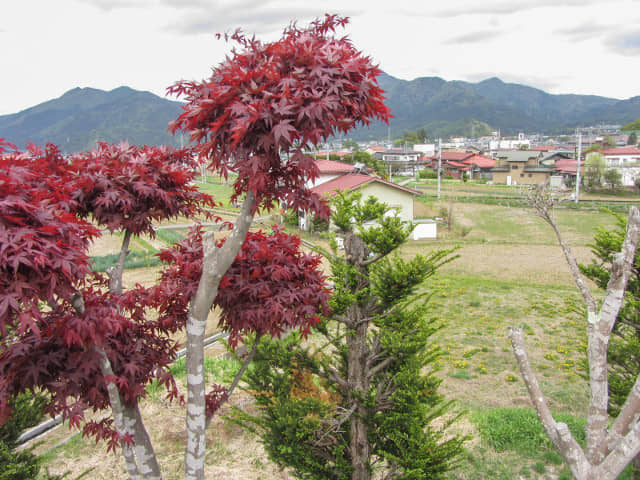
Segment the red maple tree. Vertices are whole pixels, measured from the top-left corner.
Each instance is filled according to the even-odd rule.
[[[321,143],[336,133],[345,133],[359,124],[369,124],[372,119],[388,120],[390,111],[383,103],[383,93],[375,78],[382,72],[345,37],[337,38],[333,36],[337,28],[344,26],[349,20],[335,15],[326,15],[324,19],[315,21],[305,30],[293,25],[284,31],[282,38],[275,42],[263,43],[238,31],[226,38],[238,43],[240,50],[234,49],[229,57],[214,69],[210,78],[202,82],[178,82],[168,92],[186,98],[185,112],[172,124],[171,129],[189,132],[202,157],[210,159],[210,167],[226,176],[230,170],[239,176],[233,187],[236,198],[250,190],[257,197],[254,210],[260,207],[271,208],[276,200],[285,200],[291,208],[327,212],[305,186],[306,181],[318,177],[318,171],[313,159],[304,153],[304,148]]]
[[[219,326],[230,334],[229,345],[234,348],[248,334],[267,335],[278,337],[287,330],[299,328],[303,334],[308,334],[311,328],[319,322],[322,315],[327,315],[329,292],[325,284],[326,278],[321,269],[321,256],[302,251],[300,238],[286,233],[277,224],[269,234],[261,231],[248,233],[239,253],[220,283],[218,293],[212,306],[220,308]],[[167,325],[186,325],[189,304],[196,292],[202,272],[203,243],[203,230],[201,226],[192,230],[187,238],[160,252],[158,257],[168,265],[163,271],[159,283],[149,293],[152,303],[159,313],[158,321]],[[217,244],[223,245],[226,239],[220,239]]]
[[[208,313],[218,295],[220,282],[240,250],[255,214],[259,209],[268,211],[282,202],[295,210],[305,210],[327,219],[329,208],[307,187],[318,175],[318,169],[310,156],[304,154],[304,150],[326,140],[335,133],[348,131],[359,124],[367,124],[374,119],[388,121],[390,114],[376,80],[380,70],[370,59],[359,52],[346,37],[336,37],[336,30],[348,23],[347,18],[327,14],[304,29],[293,24],[284,30],[282,37],[277,41],[264,43],[239,31],[225,37],[238,45],[225,60],[213,69],[211,77],[203,82],[177,82],[168,92],[185,98],[184,111],[171,126],[172,131],[182,130],[190,134],[200,156],[210,162],[209,167],[226,176],[233,171],[235,175],[233,200],[244,199],[242,208],[227,241],[218,248],[212,235],[203,239],[203,268],[197,289],[190,305],[187,326],[188,415],[187,420],[188,439],[185,460],[185,479],[204,479],[206,412],[207,397],[202,368],[204,362],[203,343]]]
[[[196,176],[198,160],[190,149],[174,149],[167,147],[134,146],[124,143],[113,145],[101,142],[94,150],[72,157],[72,164],[79,173],[76,183],[77,187],[72,196],[77,205],[76,214],[82,218],[91,218],[99,225],[107,228],[111,231],[128,231],[134,235],[147,234],[155,237],[154,224],[167,219],[181,217],[190,218],[211,216],[207,209],[216,206],[211,197],[200,192],[194,182]]]
[[[15,152],[4,155],[1,160],[0,212],[4,213],[0,235],[0,250],[3,254],[0,281],[4,288],[0,303],[7,306],[0,315],[4,333],[0,357],[0,417],[9,415],[9,398],[17,392],[37,388],[49,392],[48,413],[61,413],[74,425],[80,424],[86,408],[101,410],[110,406],[114,413],[115,424],[110,420],[85,425],[85,432],[108,439],[110,449],[122,442],[126,452],[132,452],[131,443],[150,445],[138,411],[138,400],[145,396],[145,386],[157,378],[168,387],[170,398],[177,395],[176,386],[167,369],[175,356],[177,345],[169,336],[180,327],[148,318],[146,290],[140,287],[122,292],[122,273],[131,235],[154,234],[152,222],[179,216],[209,215],[205,208],[215,205],[210,197],[199,192],[192,182],[196,175],[195,158],[189,150],[100,144],[96,150],[67,159],[51,144],[44,151],[34,147],[25,153]],[[117,265],[109,271],[109,279],[90,273],[87,251],[90,240],[100,232],[85,221],[85,217],[113,231],[124,231],[124,240]],[[125,417],[134,428],[125,428]],[[156,463],[151,469],[160,473]]]
[[[237,32],[226,38],[239,44],[205,82],[179,82],[168,91],[185,97],[187,104],[170,129],[188,131],[196,145],[194,153],[223,175],[235,174],[233,199],[244,202],[227,240],[220,242],[210,233],[202,234],[202,241],[187,248],[201,251],[199,274],[176,259],[172,267],[188,274],[192,282],[167,302],[166,314],[153,321],[144,316],[150,301],[159,301],[142,288],[123,293],[122,274],[130,235],[153,234],[153,222],[178,215],[190,215],[213,203],[189,188],[193,169],[188,168],[196,157],[159,149],[101,145],[93,152],[72,158],[71,164],[58,157],[38,174],[11,167],[19,152],[3,159],[1,188],[14,192],[18,201],[0,205],[1,220],[0,257],[9,265],[0,272],[0,282],[10,288],[0,295],[0,310],[5,331],[0,359],[0,410],[12,392],[39,384],[52,393],[51,411],[62,411],[75,422],[84,406],[104,407],[108,402],[114,410],[115,435],[109,422],[88,425],[88,432],[122,443],[127,469],[131,477],[160,478],[160,470],[145,432],[137,428],[141,423],[136,405],[146,383],[165,368],[176,347],[165,336],[186,321],[188,391],[185,478],[204,479],[206,417],[226,396],[227,390],[216,387],[207,395],[202,375],[204,330],[210,309],[215,303],[223,309],[223,322],[237,340],[243,333],[278,334],[285,328],[309,327],[327,305],[317,258],[301,253],[297,241],[277,230],[273,236],[248,233],[254,214],[284,202],[291,208],[311,211],[326,219],[330,209],[306,187],[319,173],[305,149],[374,119],[387,121],[390,116],[376,78],[381,71],[345,37],[336,37],[336,30],[348,23],[346,18],[328,15],[303,29],[291,24],[277,42],[264,43]],[[119,263],[109,273],[109,291],[105,291],[103,278],[89,281],[86,247],[97,230],[82,219],[90,218],[108,230],[125,232]],[[41,282],[33,292],[16,280],[21,274]],[[52,146],[48,155],[32,151],[27,157],[60,156]],[[31,248],[29,256],[12,257],[24,247]],[[23,182],[29,192],[19,197]],[[26,236],[14,232],[26,226]],[[127,423],[137,425],[133,430],[122,427]],[[255,301],[269,307],[258,310]],[[26,367],[15,366],[19,357]]]

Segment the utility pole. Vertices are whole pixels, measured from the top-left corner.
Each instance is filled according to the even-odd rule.
[[[578,136],[577,159],[576,183],[575,200],[576,205],[579,201],[580,174],[580,167],[582,150],[581,143],[581,134],[580,129],[577,129]]]
[[[437,181],[437,198],[440,199],[441,195],[441,140],[439,137],[438,142],[438,160]]]

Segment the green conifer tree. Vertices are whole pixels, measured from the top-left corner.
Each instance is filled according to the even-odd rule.
[[[0,480],[31,480],[36,479],[40,470],[40,462],[38,458],[28,451],[16,451],[16,442],[21,433],[26,429],[35,425],[42,417],[42,410],[44,402],[42,397],[28,393],[16,396],[12,401],[13,415],[4,425],[0,426]]]
[[[437,268],[453,258],[451,250],[444,250],[406,260],[393,253],[408,237],[412,227],[393,215],[387,215],[389,208],[371,197],[364,202],[359,194],[338,194],[334,199],[332,221],[344,237],[344,252],[324,252],[331,264],[333,290],[331,315],[305,343],[293,333],[283,341],[261,341],[254,359],[254,369],[247,375],[248,389],[254,393],[259,409],[256,415],[239,412],[238,419],[259,434],[272,460],[292,468],[298,478],[367,480],[382,472],[389,478],[418,479],[439,479],[453,466],[462,450],[464,438],[448,433],[447,428],[457,417],[451,413],[451,405],[436,391],[441,381],[434,373],[439,351],[430,338],[440,325],[428,315],[427,293],[417,297],[416,292]]]

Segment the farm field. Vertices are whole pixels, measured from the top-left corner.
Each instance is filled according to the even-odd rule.
[[[517,201],[511,202],[503,199],[517,196],[514,188],[459,183],[447,185],[448,193],[438,202],[428,187],[416,203],[416,217],[442,217],[445,213],[451,221],[440,223],[438,240],[409,241],[401,250],[401,254],[409,256],[435,249],[458,247],[457,258],[444,266],[423,288],[421,295],[431,294],[430,317],[442,327],[432,339],[443,350],[438,367],[442,383],[439,390],[448,398],[454,399],[461,416],[455,428],[471,437],[459,468],[449,474],[451,480],[532,478],[537,479],[569,479],[568,471],[539,428],[507,339],[507,328],[511,325],[523,326],[534,368],[555,414],[570,415],[570,425],[581,426],[586,413],[587,391],[583,377],[585,337],[581,300],[551,229]],[[257,438],[236,426],[217,417],[211,426],[207,476],[234,479],[289,479],[294,477],[270,463]],[[52,475],[70,472],[67,478],[74,479],[85,473],[89,479],[125,479],[126,475],[119,456],[106,453],[104,448],[62,427],[36,446],[36,451],[44,454],[45,464]],[[160,463],[165,467],[165,479],[179,479],[183,456],[184,422],[182,406],[165,404],[160,392],[152,389],[143,410],[147,425],[159,448]],[[565,239],[582,263],[590,262],[592,257],[589,246],[597,227],[612,227],[614,216],[593,208],[558,208],[556,216]],[[150,260],[155,251],[179,237],[184,230],[171,230],[171,234],[161,233],[154,239],[143,239],[131,247],[133,251],[147,252]],[[125,271],[125,285],[154,283],[160,267],[150,264]],[[103,257],[120,249],[118,235],[108,235],[95,244],[92,256]],[[207,369],[213,379],[228,376],[235,366],[231,362],[212,359]],[[216,182],[203,187],[230,206],[228,187]],[[243,408],[251,408],[249,395],[241,393],[231,402]],[[305,235],[305,239],[326,245],[326,238]],[[478,202],[467,199],[470,188]],[[486,198],[495,198],[497,202],[485,202]]]

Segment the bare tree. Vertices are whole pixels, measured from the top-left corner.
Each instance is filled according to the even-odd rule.
[[[588,358],[590,395],[586,429],[586,450],[579,445],[565,424],[554,420],[530,363],[527,353],[522,328],[511,327],[509,334],[514,352],[529,395],[546,432],[565,460],[576,480],[602,480],[615,479],[640,451],[640,376],[636,381],[619,414],[612,424],[608,425],[608,371],[607,354],[609,340],[619,311],[621,307],[628,280],[632,271],[640,230],[640,213],[636,207],[631,207],[623,246],[612,263],[611,274],[604,298],[599,306],[579,270],[577,262],[570,248],[562,238],[560,231],[553,217],[554,200],[546,186],[540,186],[527,193],[529,203],[540,217],[552,227],[557,237],[575,282],[584,299],[587,312]]]

